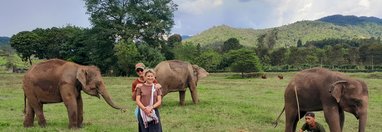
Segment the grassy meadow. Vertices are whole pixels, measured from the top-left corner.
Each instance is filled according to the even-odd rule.
[[[200,103],[195,105],[192,101],[189,91],[186,94],[186,106],[178,106],[178,93],[171,93],[164,97],[160,111],[163,130],[167,132],[194,132],[211,131],[215,132],[219,131],[240,132],[279,132],[284,130],[285,122],[285,114],[282,115],[279,125],[275,128],[272,123],[281,111],[283,107],[283,94],[286,86],[295,73],[282,73],[285,79],[279,80],[276,75],[279,73],[268,73],[268,79],[255,78],[239,79],[231,79],[232,73],[214,73],[209,76],[199,81],[198,88]],[[137,124],[134,115],[135,102],[131,101],[131,84],[134,78],[132,77],[103,77],[106,85],[115,103],[129,108],[127,112],[123,112],[114,109],[107,105],[105,101],[82,93],[84,101],[84,128],[73,130],[68,129],[68,120],[66,108],[62,103],[44,105],[44,112],[47,123],[47,128],[40,128],[35,118],[34,127],[26,129],[23,126],[23,113],[24,101],[23,92],[21,87],[23,74],[18,74],[0,73],[0,131],[103,131],[138,131]],[[369,111],[367,127],[367,131],[380,131],[382,128],[382,108],[381,104],[382,100],[382,73],[349,73],[349,75],[364,80],[368,84],[369,90]],[[358,121],[353,115],[346,113],[344,131],[349,132],[357,131],[358,127]],[[319,122],[324,125],[325,129],[329,131],[322,112],[317,112],[316,117]],[[304,120],[300,120],[298,127],[301,127]]]

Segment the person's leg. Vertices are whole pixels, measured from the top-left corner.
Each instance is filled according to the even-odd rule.
[[[134,114],[138,122],[138,114],[139,108],[140,107],[136,106]]]
[[[157,116],[159,121],[158,126],[158,132],[162,132],[161,121],[159,110],[160,109],[155,109],[156,113]]]
[[[142,117],[140,115],[140,110],[138,109],[137,113],[138,127],[139,132],[146,132],[149,130],[145,128]]]

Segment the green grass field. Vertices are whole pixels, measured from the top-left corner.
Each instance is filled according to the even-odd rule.
[[[268,73],[268,79],[253,78],[249,79],[227,79],[233,74],[223,73],[215,73],[199,81],[198,88],[200,103],[196,105],[193,104],[188,90],[186,97],[186,106],[178,106],[178,93],[171,93],[164,97],[160,111],[163,130],[167,132],[199,132],[204,131],[255,132],[279,132],[284,130],[285,120],[285,114],[283,114],[278,126],[275,129],[272,123],[283,108],[283,96],[284,90],[294,73],[284,73],[284,80],[279,80],[276,76],[277,73]],[[35,120],[35,127],[26,129],[23,126],[23,115],[22,111],[24,106],[21,82],[23,74],[14,74],[0,73],[0,131],[109,131],[137,131],[137,123],[134,116],[135,103],[130,98],[131,94],[130,90],[131,84],[134,78],[130,77],[103,77],[109,91],[113,98],[114,102],[120,105],[129,107],[128,111],[124,113],[109,106],[101,99],[87,95],[82,92],[84,101],[84,128],[77,130],[71,130],[67,128],[68,124],[67,111],[62,103],[44,105],[44,111],[47,122],[47,128],[40,128]],[[349,75],[363,80],[367,82],[369,89],[369,111],[367,127],[367,131],[379,131],[382,127],[382,88],[381,73],[353,73]],[[353,115],[346,113],[344,131],[349,132],[357,131],[358,127],[358,121]],[[329,131],[328,125],[326,124],[323,116],[323,112],[317,112],[316,117],[319,122],[324,125],[325,129]],[[304,120],[300,120],[298,127],[301,127]]]

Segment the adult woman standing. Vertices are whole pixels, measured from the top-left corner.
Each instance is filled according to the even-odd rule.
[[[145,81],[146,82],[141,85],[137,86],[136,91],[136,102],[139,108],[138,113],[138,122],[139,132],[162,132],[161,124],[160,120],[160,116],[158,108],[161,105],[162,93],[161,89],[157,88],[155,84],[154,85],[155,76],[155,72],[151,69],[149,69],[144,72]]]

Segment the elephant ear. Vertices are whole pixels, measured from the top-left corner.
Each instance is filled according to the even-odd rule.
[[[87,73],[85,68],[78,68],[76,77],[77,79],[81,84],[84,89],[87,83],[87,78],[86,80]]]
[[[329,92],[336,100],[338,104],[340,102],[344,87],[343,83],[347,83],[347,81],[341,80],[339,81],[337,81],[332,84],[330,89]]]
[[[202,78],[207,77],[209,73],[203,68],[198,66],[199,65],[192,65],[193,69],[194,69],[194,73],[199,79]]]

